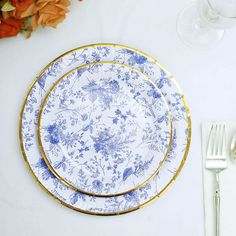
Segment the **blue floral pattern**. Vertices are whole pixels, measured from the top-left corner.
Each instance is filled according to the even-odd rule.
[[[171,78],[169,74],[161,68],[157,62],[144,54],[135,50],[129,49],[123,46],[117,46],[105,44],[103,45],[97,45],[80,48],[66,54],[51,64],[48,65],[45,70],[32,87],[27,97],[21,116],[21,136],[25,157],[30,166],[32,172],[36,178],[46,190],[63,204],[79,211],[94,214],[117,214],[134,210],[139,208],[148,202],[161,195],[165,190],[176,178],[182,167],[187,154],[191,132],[190,128],[190,119],[184,96],[177,86],[174,78]],[[171,150],[165,162],[157,175],[144,186],[133,192],[123,195],[115,197],[94,197],[77,192],[66,186],[51,174],[50,170],[45,166],[39,151],[37,140],[37,115],[42,101],[53,84],[67,72],[77,67],[87,63],[95,62],[96,61],[113,61],[129,65],[139,70],[151,78],[160,89],[165,98],[168,103],[173,119],[173,141],[171,145]],[[57,74],[53,75],[50,71],[60,59],[60,69]],[[139,56],[144,56],[147,60],[142,64],[136,63],[134,55]],[[94,186],[99,188],[101,183],[95,181]],[[125,176],[129,174],[129,170],[127,170]],[[81,175],[82,179],[87,176]],[[37,82],[43,79],[40,84]],[[117,119],[122,119],[120,115]],[[125,115],[123,111],[121,115]],[[85,114],[84,119],[87,119]],[[63,129],[63,122],[61,126]]]
[[[60,81],[47,98],[40,117],[40,133],[42,145],[47,158],[54,171],[67,183],[80,191],[95,195],[119,195],[138,187],[157,172],[169,150],[171,131],[170,118],[167,104],[158,90],[144,75],[133,70],[127,66],[111,63],[96,63],[74,70]]]

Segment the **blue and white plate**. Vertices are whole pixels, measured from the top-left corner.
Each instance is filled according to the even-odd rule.
[[[130,212],[138,209],[146,205],[164,193],[172,184],[180,172],[187,157],[190,144],[191,134],[191,122],[188,108],[184,96],[173,77],[155,60],[147,55],[135,49],[120,45],[110,44],[97,44],[82,47],[73,50],[62,55],[46,66],[30,87],[26,97],[21,111],[19,132],[22,151],[25,160],[31,172],[41,187],[55,199],[59,201],[64,205],[72,209],[89,214],[104,215],[112,215]],[[146,184],[140,188],[124,195],[113,197],[95,197],[84,194],[74,190],[64,184],[51,172],[43,159],[39,149],[37,136],[38,114],[41,104],[47,93],[56,81],[68,72],[77,67],[89,63],[98,62],[101,61],[110,61],[117,62],[128,65],[140,71],[149,77],[161,91],[167,102],[172,116],[173,132],[173,138],[170,151],[158,174]]]
[[[149,80],[144,74],[126,65],[109,62],[99,62],[85,65],[75,69],[57,81],[50,91],[42,105],[42,109],[39,114],[39,141],[43,157],[50,170],[64,183],[78,191],[96,196],[111,196],[120,195],[134,190],[142,186],[155,176],[168,154],[171,141],[171,117],[165,100],[153,82]]]

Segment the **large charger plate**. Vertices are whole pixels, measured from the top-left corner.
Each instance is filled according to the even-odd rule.
[[[157,174],[169,151],[172,137],[171,116],[166,101],[157,87],[147,76],[127,65],[111,62],[96,62],[81,66],[69,72],[57,81],[46,96],[39,113],[38,130],[40,149],[45,162],[54,175],[67,185],[77,191],[96,196],[118,196],[135,190],[142,186]]]
[[[81,47],[70,51],[60,56],[45,67],[30,87],[22,107],[20,118],[19,134],[21,147],[24,158],[31,172],[41,187],[55,199],[64,205],[72,209],[89,214],[102,215],[111,215],[127,213],[138,209],[146,205],[163,194],[174,181],[180,172],[186,160],[190,145],[191,135],[191,122],[189,110],[184,95],[171,74],[154,59],[142,52],[132,48],[115,44],[94,44]],[[52,174],[42,157],[39,150],[37,136],[38,115],[41,104],[45,97],[47,92],[57,80],[69,71],[79,66],[90,63],[100,61],[111,61],[126,64],[140,71],[149,77],[161,91],[167,102],[172,115],[173,135],[170,151],[162,167],[155,177],[144,186],[134,191],[120,196],[112,197],[95,197],[84,194],[74,190],[65,185]]]

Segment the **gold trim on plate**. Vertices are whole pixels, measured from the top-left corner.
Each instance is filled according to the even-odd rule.
[[[42,189],[55,199],[56,201],[69,208],[83,213],[94,215],[108,216],[115,215],[119,215],[131,212],[139,209],[147,205],[152,202],[166,192],[171,185],[176,179],[183,167],[187,158],[190,146],[191,140],[191,118],[189,108],[186,101],[185,97],[177,82],[174,78],[158,61],[146,54],[134,48],[118,44],[108,43],[100,43],[94,44],[87,45],[73,49],[61,55],[48,64],[39,74],[32,83],[25,97],[21,110],[19,120],[19,137],[21,149],[23,156],[30,173]],[[175,174],[172,178],[162,190],[155,196],[146,202],[136,207],[127,210],[116,212],[104,212],[102,213],[83,210],[79,208],[70,205],[64,202],[54,195],[47,189],[45,187],[39,180],[34,173],[28,161],[23,142],[21,133],[22,127],[22,121],[24,109],[29,95],[32,89],[38,80],[45,71],[55,62],[64,56],[72,52],[83,49],[91,47],[95,47],[97,46],[111,46],[123,49],[128,49],[132,51],[136,52],[144,56],[154,63],[158,65],[176,85],[180,93],[186,110],[188,126],[188,132],[187,143],[185,151],[181,162]]]
[[[76,68],[75,68],[68,72],[59,79],[57,81],[50,89],[41,105],[38,117],[38,127],[37,125],[38,140],[40,152],[43,158],[51,172],[63,183],[74,190],[91,196],[102,197],[113,197],[123,195],[128,193],[134,191],[143,186],[151,180],[158,172],[162,166],[166,159],[169,153],[171,145],[172,139],[172,118],[171,114],[169,110],[169,107],[163,95],[159,89],[152,80],[148,78],[149,77],[136,69],[131,67],[131,66],[116,62],[109,62],[103,61],[105,62],[96,62],[85,64]],[[46,155],[42,142],[40,131],[41,124],[42,114],[43,109],[50,95],[58,84],[71,73],[80,69],[94,65],[105,65],[107,64],[113,65],[111,64],[122,66],[130,69],[143,76],[145,80],[151,83],[157,90],[160,94],[162,98],[167,109],[170,123],[169,127],[170,137],[167,150],[166,151],[163,158],[155,172],[142,183],[135,187],[127,191],[122,192],[115,194],[96,194],[88,192],[85,191],[75,187],[67,181],[61,176],[57,173],[50,163]]]

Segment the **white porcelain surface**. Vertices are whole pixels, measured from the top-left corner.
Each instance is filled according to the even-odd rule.
[[[142,73],[122,64],[106,63],[100,62],[85,65],[72,71],[60,79],[50,91],[43,104],[39,119],[39,137],[43,157],[52,172],[68,185],[76,190],[93,195],[103,196],[120,195],[125,192],[129,192],[143,186],[149,180],[155,176],[170,151],[172,128],[171,117],[167,103],[160,90]],[[88,49],[92,55],[96,52],[93,47]]]
[[[22,152],[26,161],[35,177],[41,186],[51,195],[65,205],[73,209],[92,214],[107,215],[119,214],[129,212],[140,208],[164,193],[172,184],[180,172],[186,159],[190,143],[191,131],[191,125],[188,108],[183,94],[173,78],[153,59],[135,49],[125,47],[121,45],[103,44],[88,45],[68,52],[56,59],[46,67],[36,79],[31,87],[23,104],[20,123],[20,135]],[[76,191],[59,181],[46,164],[39,149],[37,132],[38,128],[38,118],[42,102],[53,85],[56,82],[68,71],[86,63],[91,63],[96,61],[115,62],[128,65],[135,69],[140,71],[150,79],[162,93],[169,107],[171,113],[173,130],[172,140],[169,153],[159,172],[148,182],[143,186],[134,191],[115,197],[93,197]],[[49,140],[52,139],[54,144],[59,141],[57,133],[54,133],[54,126],[49,128]],[[158,144],[159,137],[149,129],[146,138],[150,141],[157,138],[155,143]],[[160,123],[168,121],[166,112],[157,119]],[[118,75],[125,80],[131,78],[127,72],[122,75],[120,68]],[[155,98],[160,96],[153,88],[148,94]],[[69,84],[68,80],[58,86],[62,89]],[[50,101],[46,112],[54,106]],[[64,160],[55,165],[64,167]],[[77,75],[82,76],[84,70],[79,70]],[[63,128],[64,122],[62,122],[59,127]],[[118,86],[114,86],[115,90],[117,90]],[[139,92],[134,95],[139,95]],[[130,172],[129,170],[125,175]]]

